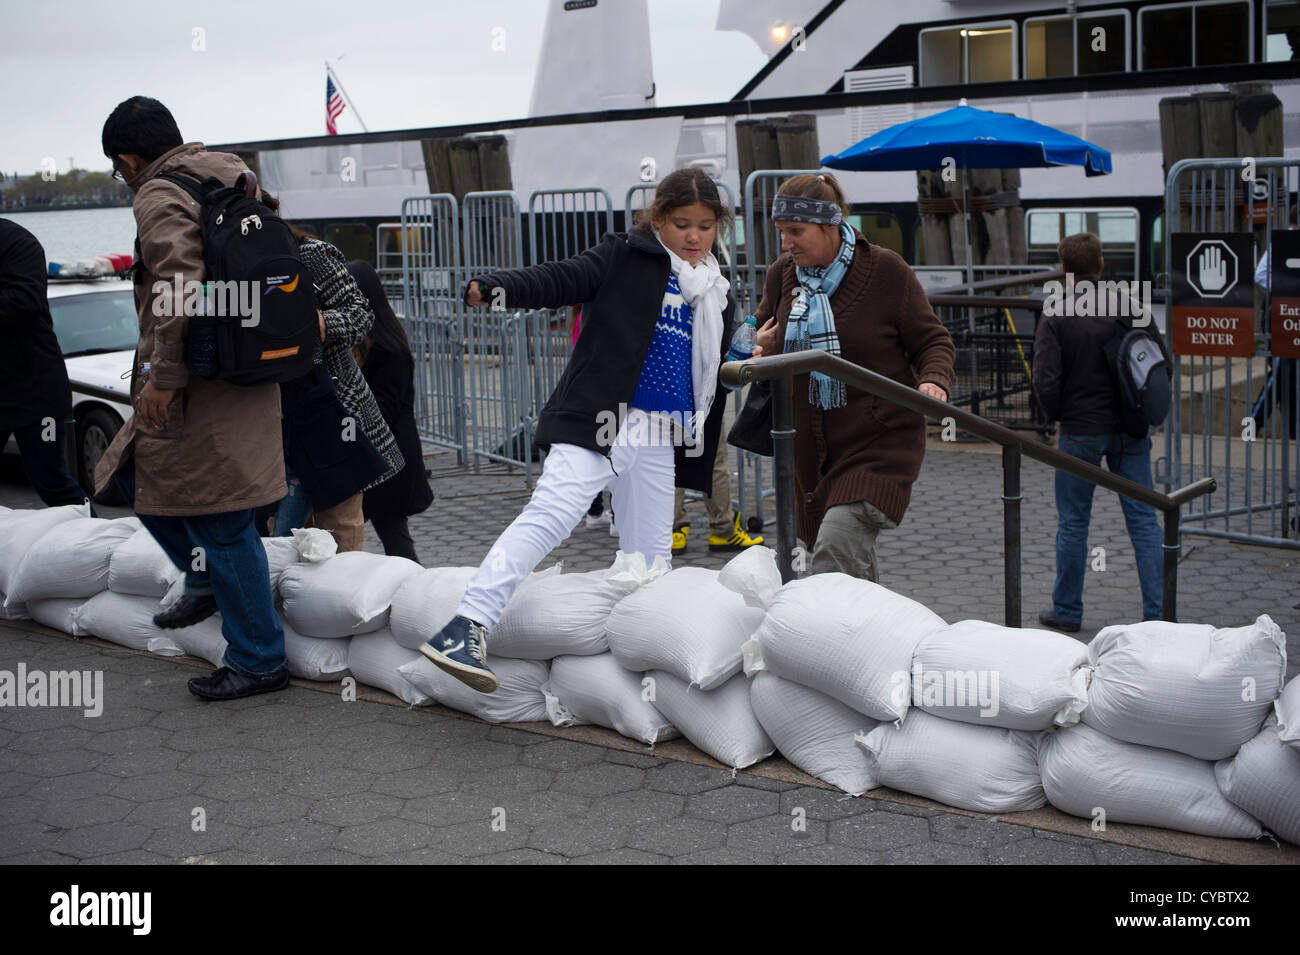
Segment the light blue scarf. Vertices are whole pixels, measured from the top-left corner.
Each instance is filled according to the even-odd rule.
[[[841,354],[829,298],[837,289],[852,263],[856,236],[848,223],[840,223],[840,233],[843,241],[834,262],[823,268],[804,268],[796,266],[796,275],[800,283],[787,323],[784,342],[784,352],[819,349],[836,356]],[[846,388],[844,383],[818,372],[812,372],[809,383],[809,402],[821,408],[828,409],[846,406]]]

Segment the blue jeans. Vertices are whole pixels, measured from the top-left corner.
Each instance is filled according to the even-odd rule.
[[[1059,521],[1056,543],[1056,579],[1053,591],[1054,613],[1061,621],[1080,624],[1083,614],[1082,594],[1089,553],[1087,542],[1095,484],[1057,470],[1055,480],[1055,495]],[[1144,620],[1159,620],[1162,612],[1163,560],[1162,538],[1154,507],[1120,496],[1129,536],[1134,548],[1143,602]],[[1059,450],[1099,467],[1104,456],[1110,472],[1149,488],[1153,487],[1150,462],[1151,443],[1149,438],[1135,439],[1121,433],[1096,435],[1059,435]]]
[[[298,479],[291,476],[288,480],[288,494],[279,502],[273,536],[278,537],[287,537],[292,535],[292,529],[305,527],[313,512],[312,507],[306,496]]]
[[[283,629],[275,611],[266,553],[254,526],[252,509],[186,517],[136,514],[176,567],[184,571],[186,594],[213,594],[222,618],[222,632],[228,644],[222,663],[242,675],[257,677],[272,675],[286,667]],[[134,461],[127,461],[114,477],[128,503],[134,503],[135,479]],[[202,547],[203,569],[196,571],[194,548]]]

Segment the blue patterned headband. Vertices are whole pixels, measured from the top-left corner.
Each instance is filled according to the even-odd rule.
[[[773,201],[771,218],[775,221],[795,221],[826,225],[839,225],[843,219],[841,209],[836,203],[804,197],[778,194]]]

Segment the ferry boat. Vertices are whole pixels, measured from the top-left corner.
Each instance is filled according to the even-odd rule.
[[[1284,105],[1284,143],[1300,142],[1300,0],[1183,0],[1176,2],[997,0],[916,0],[902,6],[879,0],[721,0],[716,27],[745,34],[769,57],[725,102],[657,106],[649,38],[647,0],[550,0],[528,117],[509,121],[213,146],[257,157],[263,182],[281,198],[289,215],[355,256],[393,267],[403,199],[429,193],[421,141],[497,133],[507,140],[513,187],[526,213],[535,190],[599,186],[608,192],[619,229],[629,188],[642,184],[647,157],[662,172],[691,162],[705,167],[741,200],[743,188],[737,156],[736,121],[797,113],[813,116],[820,155],[838,152],[878,129],[966,102],[979,108],[1016,113],[1079,136],[1112,151],[1114,174],[1092,178],[1075,169],[1023,169],[1019,197],[1027,213],[1029,263],[1053,261],[1058,236],[1086,227],[1102,233],[1108,261],[1132,278],[1161,282],[1164,178],[1159,100],[1246,82],[1268,83]],[[859,226],[873,241],[893,248],[915,265],[923,265],[915,173],[838,173]]]

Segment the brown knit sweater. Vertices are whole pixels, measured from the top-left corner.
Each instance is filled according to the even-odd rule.
[[[809,404],[807,374],[794,378],[795,469],[797,498],[797,533],[811,548],[828,507],[865,500],[901,524],[925,452],[925,417],[850,386],[845,407],[827,411]],[[937,319],[917,278],[903,259],[893,252],[870,243],[858,232],[852,265],[830,301],[843,359],[913,387],[928,381],[950,391],[956,354],[950,333]],[[778,324],[778,352],[798,284],[793,259],[784,253],[769,269],[763,297],[755,314],[759,328],[775,314]]]

